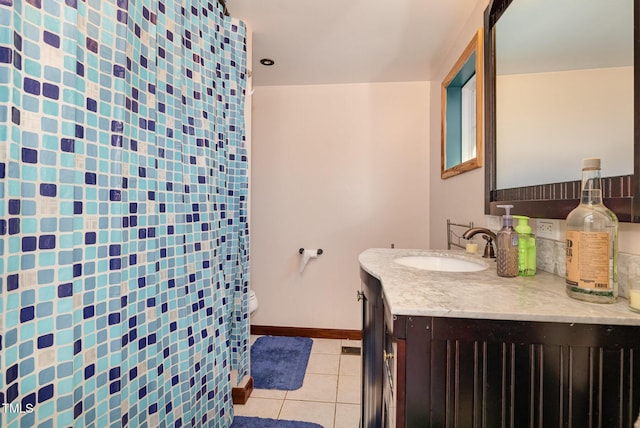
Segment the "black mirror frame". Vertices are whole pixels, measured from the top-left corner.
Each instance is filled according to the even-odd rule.
[[[499,204],[514,204],[513,212],[537,218],[565,219],[569,212],[579,204],[581,180],[498,190],[496,184],[496,79],[495,24],[513,0],[490,0],[484,14],[484,94],[485,104],[484,119],[485,136],[484,140],[485,154],[485,214],[501,215],[502,211],[495,206]],[[634,0],[634,162],[634,174],[621,176],[603,178],[603,191],[604,201],[608,208],[615,212],[621,222],[640,223],[640,51],[640,0]]]

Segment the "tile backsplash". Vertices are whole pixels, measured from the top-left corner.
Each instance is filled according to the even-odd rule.
[[[566,272],[566,268],[565,251],[566,245],[564,241],[558,241],[536,237],[537,253],[537,269],[544,271],[560,276],[565,276]],[[640,281],[640,255],[620,252],[618,254],[618,277],[619,297],[628,298],[628,284],[636,281]]]

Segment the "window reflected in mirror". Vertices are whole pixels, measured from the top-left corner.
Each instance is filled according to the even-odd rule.
[[[475,35],[442,83],[442,103],[441,107],[442,123],[441,146],[441,178],[445,179],[482,166],[482,29]]]

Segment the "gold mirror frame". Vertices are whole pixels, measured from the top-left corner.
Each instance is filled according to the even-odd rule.
[[[441,178],[445,179],[478,168],[482,166],[483,147],[482,143],[483,139],[483,42],[483,29],[481,28],[474,36],[461,55],[442,83],[441,90]],[[475,145],[476,147],[476,157],[467,160],[447,168],[447,161],[446,157],[447,149],[447,113],[448,91],[453,82],[474,53],[475,57],[476,97],[475,103],[476,117]],[[458,144],[462,145],[462,140]]]

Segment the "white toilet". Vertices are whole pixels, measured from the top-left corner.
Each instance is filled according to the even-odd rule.
[[[254,291],[250,289],[249,296],[249,310],[250,316],[258,307],[258,300],[256,295]]]

